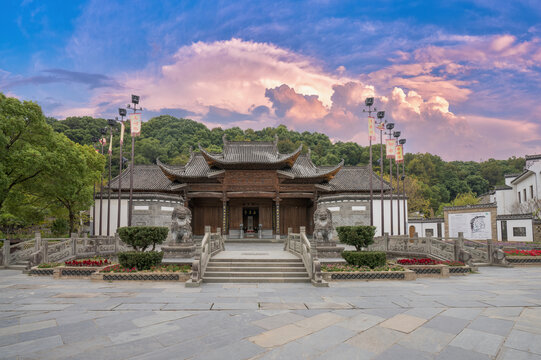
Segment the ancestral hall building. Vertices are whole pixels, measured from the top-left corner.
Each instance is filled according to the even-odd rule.
[[[237,142],[227,141],[224,136],[222,153],[209,153],[199,146],[199,151],[191,152],[189,161],[183,166],[166,165],[158,160],[156,165],[139,165],[134,167],[134,203],[132,225],[169,225],[174,204],[182,203],[191,208],[193,235],[203,235],[205,225],[210,225],[213,231],[219,227],[229,238],[250,237],[272,238],[286,235],[289,227],[298,232],[300,226],[305,226],[309,235],[313,229],[313,214],[319,200],[332,211],[335,225],[348,224],[369,224],[369,182],[372,175],[375,202],[374,221],[379,221],[380,195],[381,183],[379,178],[366,167],[343,166],[343,161],[334,166],[314,166],[309,153],[301,154],[302,146],[290,153],[283,154],[278,151],[277,140],[270,142]],[[127,224],[127,204],[130,174],[129,169],[122,172],[122,227]],[[111,235],[117,229],[117,201],[113,200],[111,210]],[[101,231],[104,236],[107,217],[106,196],[104,191]],[[116,200],[119,184],[119,176],[109,184]],[[383,185],[387,204],[390,188],[386,181]],[[96,199],[96,218],[99,218],[99,194]],[[395,233],[399,226],[395,215]],[[99,220],[97,220],[96,234],[99,230]],[[395,193],[395,213],[397,206]]]

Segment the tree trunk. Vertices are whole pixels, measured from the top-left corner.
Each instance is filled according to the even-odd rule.
[[[74,232],[74,227],[75,217],[75,213],[74,215],[70,208],[68,208],[69,216],[69,227],[70,231],[69,232],[70,234]]]

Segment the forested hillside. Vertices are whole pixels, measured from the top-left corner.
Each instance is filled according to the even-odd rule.
[[[158,158],[165,163],[174,164],[184,164],[189,157],[189,148],[196,149],[198,144],[210,151],[220,152],[222,144],[222,137],[225,133],[228,140],[272,141],[277,134],[279,138],[278,146],[281,152],[293,151],[302,144],[304,153],[310,149],[313,162],[317,165],[333,165],[344,159],[346,165],[367,165],[369,160],[369,149],[352,142],[331,142],[327,135],[319,133],[289,131],[284,124],[274,128],[267,128],[257,131],[251,129],[243,130],[237,127],[224,130],[220,128],[209,129],[203,124],[187,119],[180,119],[167,115],[161,115],[142,124],[142,135],[136,140],[135,153],[135,164],[151,164]],[[504,183],[504,174],[521,172],[525,164],[524,158],[510,158],[506,160],[490,160],[480,163],[472,161],[467,162],[459,161],[445,162],[437,155],[408,153],[406,143],[406,157],[407,192],[410,199],[410,211],[419,211],[426,215],[437,214],[443,205],[451,202],[460,194],[472,193],[478,195],[485,193],[494,187]],[[100,136],[100,129],[106,126],[107,120],[88,117],[70,117],[60,122],[52,118],[47,119],[56,131],[64,134],[73,141],[83,144],[91,144],[92,136]],[[114,136],[113,164],[114,174],[118,173],[119,163],[119,135],[120,125],[118,125]],[[375,171],[379,172],[379,144],[373,147],[374,153],[373,165]],[[130,140],[126,130],[124,157],[129,158]],[[384,163],[384,174],[388,174],[388,159]]]

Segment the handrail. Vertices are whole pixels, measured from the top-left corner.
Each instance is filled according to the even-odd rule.
[[[201,243],[201,252],[192,263],[192,271],[191,280],[192,286],[198,286],[202,281],[206,268],[211,257],[223,250],[225,250],[225,243],[219,227],[216,233],[210,233],[210,226],[205,226],[205,234]]]
[[[287,250],[300,256],[307,271],[311,281],[314,286],[324,286],[328,284],[323,281],[321,270],[321,264],[318,258],[313,256],[312,246],[306,235],[305,227],[300,227],[300,234],[295,234],[289,229],[284,251]]]

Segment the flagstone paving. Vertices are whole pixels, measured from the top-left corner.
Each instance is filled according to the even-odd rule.
[[[541,359],[541,268],[480,268],[479,274],[445,279],[421,279],[412,282],[396,281],[368,282],[334,282],[327,288],[316,288],[308,284],[205,284],[199,288],[185,288],[181,282],[98,282],[32,277],[13,270],[0,270],[0,359],[323,359]]]

